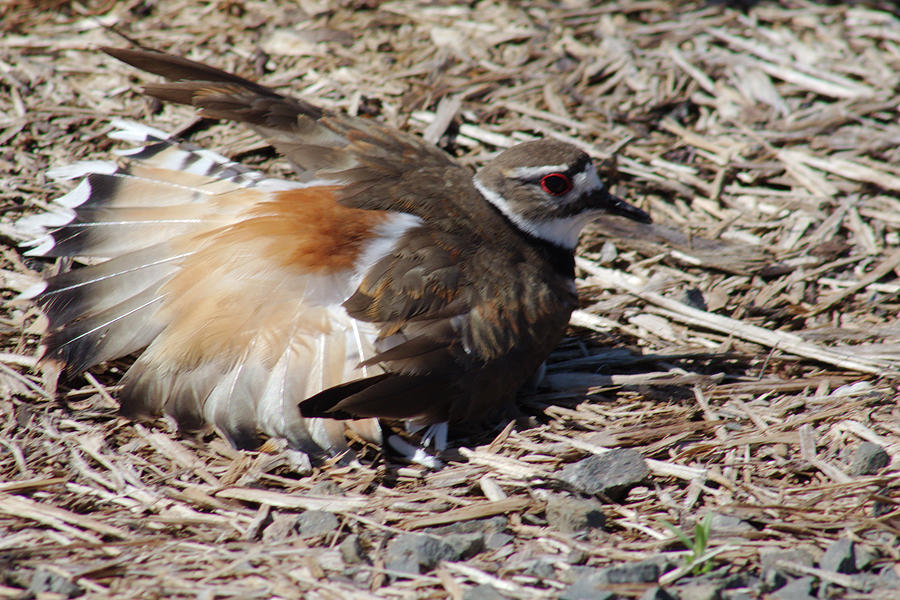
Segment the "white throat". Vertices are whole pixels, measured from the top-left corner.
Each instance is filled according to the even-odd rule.
[[[504,197],[483,185],[476,175],[473,179],[474,185],[483,196],[521,230],[536,237],[568,250],[574,250],[577,245],[581,231],[586,224],[596,216],[589,212],[558,219],[535,221],[525,218],[513,211]]]

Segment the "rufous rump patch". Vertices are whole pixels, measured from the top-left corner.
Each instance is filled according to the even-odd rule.
[[[308,272],[339,271],[353,268],[365,243],[373,236],[373,229],[390,216],[388,212],[350,208],[340,205],[335,198],[336,186],[318,186],[271,193],[271,200],[259,203],[246,213],[248,218],[232,226],[228,235],[277,240],[277,244],[268,245],[272,260],[284,267],[296,267]]]
[[[235,222],[191,236],[183,236],[175,242],[182,251],[192,252],[160,291],[167,299],[158,316],[168,325],[151,350],[158,360],[178,364],[180,368],[194,368],[211,358],[232,365],[251,346],[269,367],[290,343],[301,344],[332,331],[327,307],[308,298],[329,293],[312,287],[340,284],[351,275],[378,226],[390,218],[391,212],[347,208],[336,202],[334,185],[282,191],[241,190],[219,195],[233,204],[240,199],[249,206],[235,216]],[[340,303],[352,289],[335,289],[333,302]]]

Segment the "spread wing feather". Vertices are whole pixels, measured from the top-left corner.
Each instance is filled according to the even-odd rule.
[[[196,106],[204,116],[245,122],[299,167],[302,174],[321,171],[318,177],[343,180],[338,174],[363,160],[370,161],[380,157],[390,162],[409,157],[447,167],[460,168],[448,155],[420,138],[367,120],[328,112],[307,102],[281,94],[272,89],[236,75],[180,57],[160,52],[114,48],[102,48],[110,55],[143,70],[165,77],[171,82],[150,84],[144,87],[145,93],[165,101]]]
[[[299,400],[343,381],[378,373],[378,366],[359,366],[374,350],[376,327],[351,319],[339,305],[353,290],[354,271],[345,269],[324,275],[299,268],[285,273],[277,253],[279,243],[290,251],[290,244],[277,233],[254,240],[240,237],[241,226],[249,231],[275,209],[260,210],[280,194],[306,189],[303,184],[268,179],[213,153],[168,138],[164,133],[132,123],[118,122],[113,137],[142,142],[144,147],[124,152],[120,163],[92,162],[56,170],[57,177],[85,179],[56,203],[53,213],[19,221],[21,231],[37,237],[32,255],[91,257],[102,262],[65,272],[48,280],[34,298],[49,316],[46,357],[64,363],[70,371],[79,371],[103,361],[142,351],[123,379],[122,412],[133,416],[169,413],[188,431],[212,423],[239,448],[257,446],[260,433],[287,438],[294,446],[309,451],[339,452],[345,447],[344,424],[328,419],[304,419],[296,406]],[[380,427],[374,420],[350,423],[363,438],[380,442]],[[259,250],[261,243],[276,251]]]

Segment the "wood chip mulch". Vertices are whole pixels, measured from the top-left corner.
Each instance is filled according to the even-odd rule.
[[[283,598],[488,598],[485,585],[508,598],[556,598],[587,572],[664,556],[672,560],[659,581],[613,586],[618,597],[637,598],[659,584],[675,596],[699,576],[683,566],[688,552],[664,521],[691,535],[707,512],[737,527],[714,530],[706,551],[722,598],[771,591],[760,556],[777,549],[807,551],[813,564],[779,563],[786,579],[810,576],[820,597],[895,598],[898,593],[863,578],[900,567],[900,13],[894,3],[729,2],[412,2],[281,0],[42,2],[11,1],[0,8],[0,284],[0,597]],[[137,425],[116,416],[116,384],[129,361],[115,361],[82,376],[64,377],[38,362],[42,319],[32,306],[12,299],[58,265],[22,256],[15,219],[44,209],[68,188],[45,177],[48,167],[85,159],[106,159],[118,145],[105,137],[112,116],[134,119],[168,131],[188,131],[194,141],[281,177],[291,170],[240,126],[198,124],[190,109],[158,105],[139,94],[140,83],[151,80],[94,49],[132,43],[177,53],[278,86],[324,106],[371,116],[424,135],[473,167],[508,145],[540,136],[572,141],[605,162],[602,170],[617,194],[653,213],[655,224],[597,223],[583,237],[577,265],[582,304],[538,391],[522,396],[521,414],[475,432],[459,432],[436,470],[402,462],[392,452],[360,447],[359,465],[313,465],[273,441],[258,452],[236,452],[219,438],[183,439],[162,421]],[[571,533],[548,524],[547,502],[579,494],[556,478],[565,465],[621,447],[638,450],[651,474],[619,501],[601,497],[603,526]],[[390,568],[389,546],[400,535],[467,523],[491,523],[511,539],[403,577]],[[842,538],[855,543],[860,574],[823,569],[824,550]],[[333,513],[338,524],[310,537],[294,526],[298,515]],[[867,441],[887,453],[888,466],[860,467],[858,454]],[[349,538],[359,542],[360,563],[348,555]]]

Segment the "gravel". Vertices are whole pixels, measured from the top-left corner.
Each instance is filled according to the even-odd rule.
[[[564,467],[561,472],[559,478],[570,485],[576,491],[590,495],[602,495],[619,502],[624,499],[629,489],[644,481],[649,474],[649,469],[641,454],[634,449],[614,449],[600,456],[592,455],[582,460]]]

